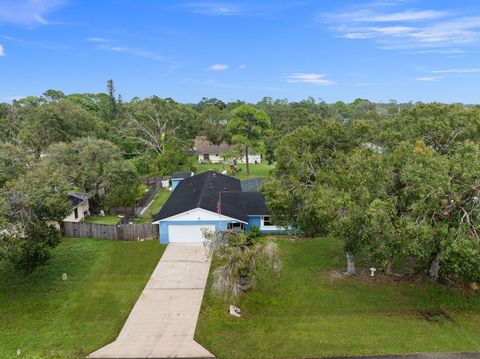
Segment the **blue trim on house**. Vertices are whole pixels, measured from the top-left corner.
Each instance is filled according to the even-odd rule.
[[[233,223],[238,223],[238,221],[230,220],[202,220],[180,221],[167,220],[159,222],[160,232],[160,243],[165,244],[169,243],[168,229],[168,225],[215,225],[215,231],[222,231],[227,229],[228,224]],[[291,231],[288,229],[261,229],[261,216],[248,216],[248,222],[245,227],[245,231],[250,231],[253,226],[257,226],[262,234],[276,234],[287,233]]]
[[[160,231],[160,243],[165,244],[169,244],[168,231],[168,225],[172,224],[173,225],[215,225],[215,231],[221,231],[226,230],[229,223],[234,223],[237,221],[227,220],[219,220],[215,221],[211,220],[207,221],[202,220],[198,221],[159,221]]]
[[[250,231],[252,228],[252,226],[255,226],[259,228],[261,227],[261,217],[259,216],[249,216],[248,219],[248,223],[246,226],[246,231]]]
[[[249,216],[248,219],[248,224],[247,224],[245,229],[246,231],[250,231],[253,225],[259,228],[261,233],[264,234],[277,234],[286,233],[290,231],[287,229],[269,229],[263,228],[262,230],[261,223],[262,223],[261,218],[263,216]]]
[[[183,179],[173,179],[171,180],[172,184],[172,192],[180,182]]]

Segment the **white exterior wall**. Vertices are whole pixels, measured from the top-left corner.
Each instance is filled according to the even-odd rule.
[[[249,157],[249,164],[261,163],[261,155],[259,154],[250,154]],[[242,158],[237,160],[238,163],[246,163],[246,158],[244,155]]]
[[[221,154],[210,154],[209,157],[209,162],[212,163],[221,163],[226,162]],[[203,154],[199,154],[198,157],[198,162],[200,163],[205,162],[208,160],[204,160],[204,156]]]
[[[214,212],[209,211],[201,208],[197,208],[181,213],[171,217],[163,219],[160,221],[176,222],[176,221],[180,222],[184,222],[189,221],[187,222],[200,221],[229,221],[240,222],[240,221],[224,215],[220,215]],[[153,223],[159,223],[159,221]]]
[[[78,217],[79,218],[75,219],[74,208],[71,212],[64,220],[64,221],[69,222],[79,222],[83,220],[84,218],[84,212],[89,212],[89,204],[88,200],[82,202],[76,207],[78,211]]]
[[[224,159],[222,155],[220,154],[210,154],[209,157],[209,162],[212,163],[222,163],[233,162],[233,159]],[[261,155],[259,154],[250,154],[249,157],[249,162],[250,164],[261,163]],[[204,155],[202,154],[198,154],[198,162],[201,163],[205,162],[208,160],[204,160]],[[246,161],[246,157],[244,156],[242,157],[237,159],[237,163],[245,163]]]

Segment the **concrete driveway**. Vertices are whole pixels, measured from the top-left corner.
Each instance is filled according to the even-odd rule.
[[[91,354],[86,358],[130,358],[215,358],[212,354],[193,340],[195,330],[210,266],[210,259],[206,258],[204,246],[200,244],[169,244],[146,286],[135,305],[116,340]]]

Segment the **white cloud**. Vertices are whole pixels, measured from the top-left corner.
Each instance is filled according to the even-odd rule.
[[[6,56],[5,55],[4,49],[3,45],[0,45],[0,57]]]
[[[86,39],[88,42],[97,43],[108,43],[109,41],[109,40],[104,38],[98,37],[89,37]]]
[[[380,8],[370,9],[365,5],[361,10],[332,14],[320,17],[320,19],[332,23],[331,29],[336,32],[338,37],[354,40],[370,39],[376,42],[379,48],[386,50],[400,49],[404,50],[421,49],[456,49],[480,42],[480,16],[469,16],[455,14],[451,12],[428,9],[418,10],[390,11],[384,11]]]
[[[216,2],[193,2],[191,3],[185,4],[181,6],[196,14],[206,15],[223,16],[227,16],[238,15],[244,12],[244,9],[236,5],[228,3]]]
[[[159,55],[150,51],[144,50],[137,48],[126,47],[122,46],[102,45],[100,45],[99,48],[105,50],[116,52],[121,52],[131,54],[137,56],[146,58],[158,61],[165,61],[166,59],[163,55]]]
[[[64,0],[0,0],[0,21],[11,23],[26,25],[44,25],[50,23],[45,17],[52,11],[56,10],[64,5]]]
[[[352,29],[352,31],[344,33],[342,37],[350,39],[365,39],[383,37],[401,37],[406,35],[415,31],[415,27],[399,26],[391,26],[387,27],[367,27]]]
[[[372,83],[362,82],[364,83],[360,82],[362,83],[355,83],[354,86],[357,87],[365,87],[373,85]]]
[[[214,71],[222,71],[228,69],[229,65],[223,64],[215,64],[211,66],[207,69]]]
[[[341,20],[346,20],[358,22],[375,22],[379,23],[394,22],[417,21],[421,21],[437,19],[448,16],[448,13],[439,11],[431,10],[423,10],[421,11],[408,11],[388,13],[377,13],[369,11],[360,11],[351,13],[347,13],[336,15],[337,18]]]
[[[244,64],[240,64],[237,68],[237,69],[242,70],[246,68],[246,65]]]
[[[452,69],[434,70],[429,72],[431,73],[442,74],[446,74],[450,73],[455,74],[476,73],[480,73],[480,68],[450,68]]]
[[[426,76],[422,77],[416,77],[415,80],[417,81],[430,82],[434,82],[439,80],[443,78],[444,77],[438,76]]]
[[[423,50],[411,51],[407,53],[416,54],[435,54],[454,55],[462,55],[467,53],[467,51],[466,50],[456,49],[433,49],[429,50]]]
[[[318,85],[324,85],[322,86],[330,85],[334,84],[334,82],[330,80],[323,78],[327,75],[322,74],[312,73],[292,73],[286,76],[289,83],[308,83]]]
[[[99,37],[90,37],[85,40],[92,43],[98,48],[102,50],[130,54],[135,56],[142,57],[158,61],[165,62],[169,60],[166,57],[147,50],[115,44],[111,41],[107,39]]]

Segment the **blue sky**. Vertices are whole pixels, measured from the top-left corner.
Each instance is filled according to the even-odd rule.
[[[196,102],[203,97],[215,97],[225,100],[241,99],[255,102],[265,96],[298,100],[309,96],[331,102],[339,100],[348,101],[361,97],[376,101],[431,101],[479,103],[480,82],[480,3],[476,1],[373,0],[369,1],[242,1],[66,0],[0,0],[0,102],[29,95],[39,95],[47,89],[59,89],[67,93],[104,91],[106,80],[113,78],[119,93],[126,99],[156,95],[184,102]]]

